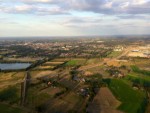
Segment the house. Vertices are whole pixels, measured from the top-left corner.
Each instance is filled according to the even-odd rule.
[[[89,96],[89,88],[84,88],[80,89],[80,94],[83,96]]]
[[[114,51],[123,51],[124,47],[123,49],[123,46],[116,46],[115,48],[114,46]]]

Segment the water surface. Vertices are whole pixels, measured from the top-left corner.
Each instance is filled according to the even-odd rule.
[[[0,69],[3,70],[14,70],[25,69],[31,65],[31,63],[0,63]]]

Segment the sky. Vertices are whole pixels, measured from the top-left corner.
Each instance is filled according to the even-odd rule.
[[[150,0],[0,0],[0,37],[13,37],[18,36],[22,37],[31,36],[81,36],[104,35],[137,35],[150,34]]]

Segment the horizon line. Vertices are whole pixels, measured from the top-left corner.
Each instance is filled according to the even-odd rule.
[[[64,37],[68,38],[81,37],[90,37],[88,38],[92,37],[91,38],[95,37],[99,38],[97,37],[104,37],[117,36],[121,36],[119,37],[124,36],[150,36],[150,34],[130,34],[132,35],[128,34],[124,34],[122,35],[80,35],[72,36],[74,35],[67,36],[63,35],[65,36],[1,36],[0,38],[39,38],[43,37],[44,38],[66,38]]]

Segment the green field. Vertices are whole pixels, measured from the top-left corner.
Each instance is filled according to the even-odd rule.
[[[149,86],[150,88],[150,77],[148,76],[141,75],[134,73],[132,73],[130,74],[124,78],[128,80],[129,80],[134,83],[139,84],[142,86]]]
[[[127,113],[144,113],[144,111],[146,104],[145,106],[146,100],[146,96],[144,92],[137,90],[135,90],[130,86],[123,80],[113,79],[107,79],[108,86],[119,101],[123,102],[122,103],[118,108],[118,109],[123,111]]]
[[[73,66],[84,65],[86,61],[85,59],[73,59],[69,61],[64,65],[67,66]]]
[[[82,65],[80,66],[87,65],[96,64],[102,61],[100,58],[93,58],[89,59],[81,58],[75,58],[71,60],[66,63],[66,66],[75,66]]]
[[[75,66],[79,63],[78,62],[77,60],[71,60],[67,62],[66,65],[67,66]]]
[[[118,56],[123,52],[116,51],[111,52],[108,56],[109,58],[113,58]]]
[[[150,76],[150,71],[144,70],[142,70],[138,67],[134,65],[132,65],[131,68],[133,72],[145,75],[146,76]]]
[[[130,81],[135,84],[137,84],[141,86],[148,87],[150,87],[150,78],[149,74],[150,72],[146,70],[142,70],[140,69],[136,66],[131,66],[132,72],[129,73],[128,76],[125,77],[125,79]]]

